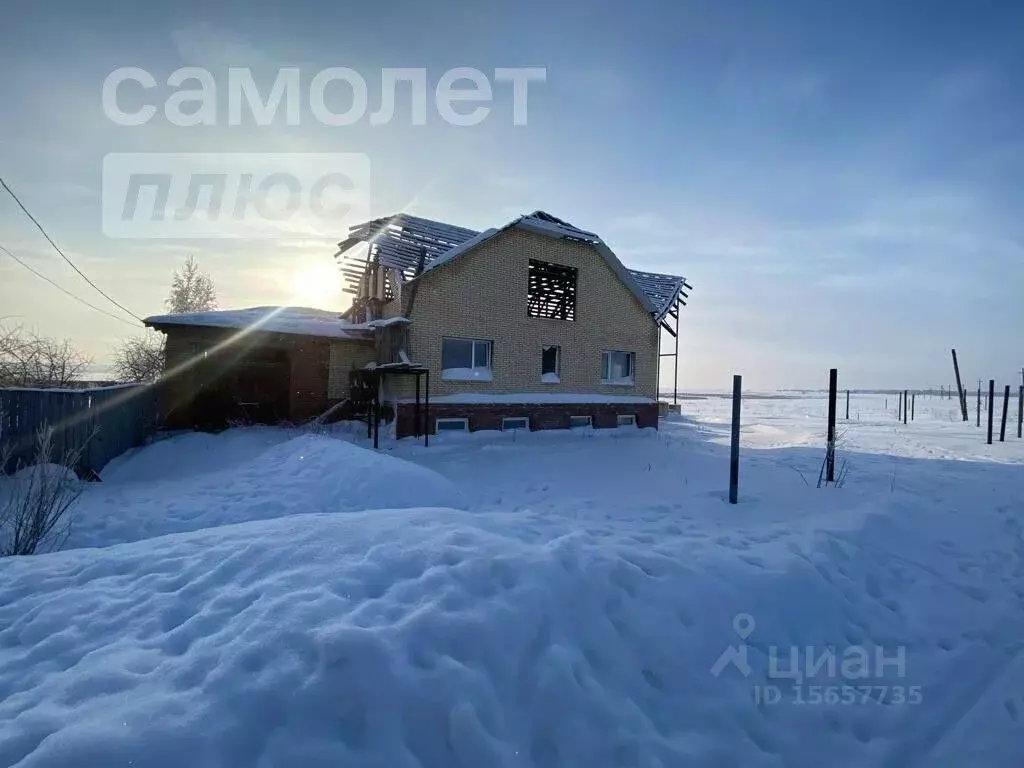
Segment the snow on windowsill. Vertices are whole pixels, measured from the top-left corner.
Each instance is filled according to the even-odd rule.
[[[619,377],[621,378],[606,379],[602,379],[602,385],[621,386],[635,386],[635,379],[632,377]]]
[[[452,368],[452,369],[442,369],[442,379],[448,381],[472,381],[489,382],[493,381],[493,373],[491,369],[475,368]]]
[[[558,374],[549,372],[550,373],[543,373],[541,377],[541,382],[544,383],[553,384],[560,383],[560,378]]]

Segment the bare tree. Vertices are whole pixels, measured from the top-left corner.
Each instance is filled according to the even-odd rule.
[[[59,340],[29,332],[19,326],[11,328],[0,327],[0,386],[52,388],[69,386],[78,380],[91,359],[75,349],[69,340]]]
[[[197,261],[193,256],[189,256],[181,269],[174,272],[170,293],[165,303],[167,309],[171,313],[199,312],[217,309],[216,291],[212,278],[200,269]]]
[[[165,337],[158,332],[150,331],[144,336],[129,338],[123,341],[116,349],[113,363],[115,376],[120,382],[146,382],[155,381],[163,372],[165,364]]]
[[[6,471],[12,463],[13,445],[0,445],[0,557],[32,554],[57,550],[63,547],[70,532],[71,519],[70,510],[84,490],[83,485],[71,469],[78,465],[83,448],[69,449],[60,454],[54,446],[52,428],[44,427],[37,434],[34,464],[7,476]]]

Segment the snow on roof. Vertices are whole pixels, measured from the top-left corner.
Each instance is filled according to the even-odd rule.
[[[595,234],[579,228],[540,210],[518,218],[501,227],[479,232],[423,218],[402,214],[377,219],[352,227],[347,239],[341,242],[336,257],[342,257],[357,244],[369,243],[369,250],[364,260],[353,259],[364,268],[367,258],[378,258],[383,265],[398,271],[402,278],[407,281],[416,277],[421,258],[424,272],[448,262],[508,228],[520,228],[549,236],[574,240],[593,245],[656,320],[661,320],[688,285],[683,277],[626,269],[607,245]],[[358,293],[360,270],[349,272],[349,292]]]
[[[412,323],[409,319],[403,316],[394,316],[387,318],[379,319],[358,324],[353,324],[348,327],[355,329],[373,329],[392,326],[392,325],[407,324]]]
[[[265,306],[240,309],[158,315],[146,318],[145,325],[154,327],[178,325],[221,328],[324,337],[340,339],[371,339],[371,329],[365,326],[356,326],[346,322],[335,312],[311,308],[284,306]]]

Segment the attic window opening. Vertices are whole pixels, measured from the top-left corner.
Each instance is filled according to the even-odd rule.
[[[577,281],[577,268],[531,259],[529,263],[528,280],[528,316],[573,321],[575,321]]]

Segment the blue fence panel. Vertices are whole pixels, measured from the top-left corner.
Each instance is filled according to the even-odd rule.
[[[10,472],[35,462],[37,433],[48,426],[53,430],[53,457],[57,458],[69,451],[81,450],[81,457],[75,470],[82,475],[97,473],[112,459],[131,448],[140,445],[156,429],[157,411],[157,390],[156,386],[141,384],[80,390],[0,389],[0,448],[6,447],[11,453],[4,470]]]

